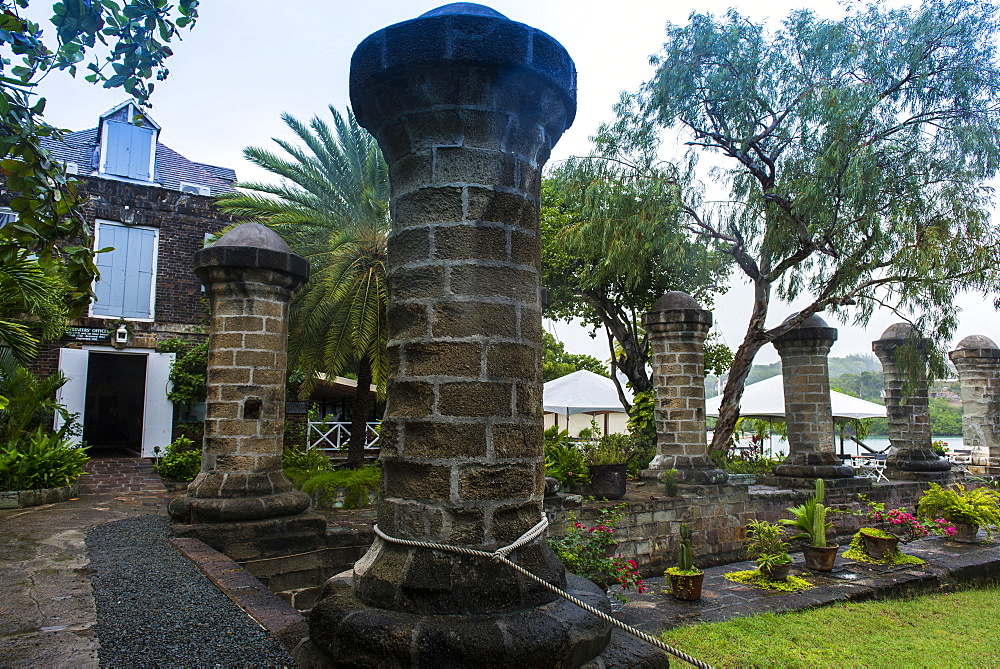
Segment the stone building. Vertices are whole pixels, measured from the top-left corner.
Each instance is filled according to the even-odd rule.
[[[35,373],[48,374],[60,369],[69,379],[57,397],[71,412],[78,413],[84,429],[80,437],[93,447],[107,448],[118,454],[153,455],[153,449],[170,443],[174,409],[165,393],[173,354],[156,351],[158,343],[171,338],[202,339],[206,315],[202,285],[191,270],[191,258],[209,236],[221,230],[233,220],[215,209],[212,196],[232,191],[237,177],[232,169],[192,162],[158,141],[161,127],[131,100],[101,114],[97,127],[66,134],[62,140],[48,140],[46,147],[79,182],[79,191],[90,198],[82,210],[92,229],[95,249],[114,248],[96,257],[101,276],[94,286],[96,297],[85,316],[74,321],[61,341],[45,346],[33,366]]]

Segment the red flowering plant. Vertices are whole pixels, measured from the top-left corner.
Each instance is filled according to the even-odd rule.
[[[878,525],[877,529],[884,534],[897,537],[901,543],[905,543],[926,537],[932,534],[952,536],[956,533],[955,525],[942,518],[934,518],[920,519],[900,508],[886,510],[884,503],[870,501],[863,495],[858,495],[868,508],[856,513],[866,517],[872,522]]]
[[[606,590],[611,586],[617,584],[624,590],[635,588],[638,593],[646,592],[646,586],[639,574],[636,561],[614,553],[618,543],[615,537],[615,526],[620,523],[625,514],[626,504],[622,503],[614,508],[601,508],[598,523],[590,527],[580,522],[574,513],[570,512],[566,535],[549,541],[549,545],[570,572],[587,578]],[[628,602],[627,598],[619,592],[610,592],[611,596],[622,602]]]

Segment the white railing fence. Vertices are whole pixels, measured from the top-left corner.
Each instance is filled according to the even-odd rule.
[[[336,458],[346,457],[346,449],[350,441],[351,433],[351,421],[323,421],[308,421],[308,447],[323,450],[328,456]],[[377,429],[380,423],[379,421],[367,422],[367,431],[365,449],[365,457],[377,457],[379,452],[377,444],[379,437]]]

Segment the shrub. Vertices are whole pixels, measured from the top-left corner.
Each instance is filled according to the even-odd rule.
[[[40,427],[19,443],[8,444],[0,449],[0,489],[9,490],[25,490],[61,487],[69,485],[83,473],[83,467],[89,460],[85,450],[71,446],[69,441]]]
[[[165,456],[154,465],[155,470],[162,476],[179,481],[191,481],[200,473],[201,463],[201,449],[189,438],[180,436],[167,447]]]
[[[589,482],[589,471],[584,460],[583,452],[570,440],[568,431],[560,430],[558,426],[553,426],[544,431],[545,446],[544,453],[545,475],[554,478],[564,485],[570,484],[577,485]]]
[[[312,497],[319,508],[336,508],[339,488],[344,490],[344,500],[342,508],[349,509],[368,507],[371,494],[377,493],[381,480],[381,468],[377,465],[369,465],[356,469],[324,470],[317,471],[301,482],[301,489]]]

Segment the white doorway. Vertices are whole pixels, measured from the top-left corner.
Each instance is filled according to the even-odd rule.
[[[78,414],[77,422],[83,430],[72,438],[77,442],[86,441],[88,446],[111,455],[153,457],[156,446],[162,451],[170,442],[173,418],[173,405],[167,397],[169,390],[169,373],[175,354],[154,352],[148,349],[115,349],[111,347],[89,346],[80,349],[61,348],[59,352],[59,368],[69,381],[57,392],[57,399],[73,414]],[[56,416],[56,429],[62,425],[61,417]]]

